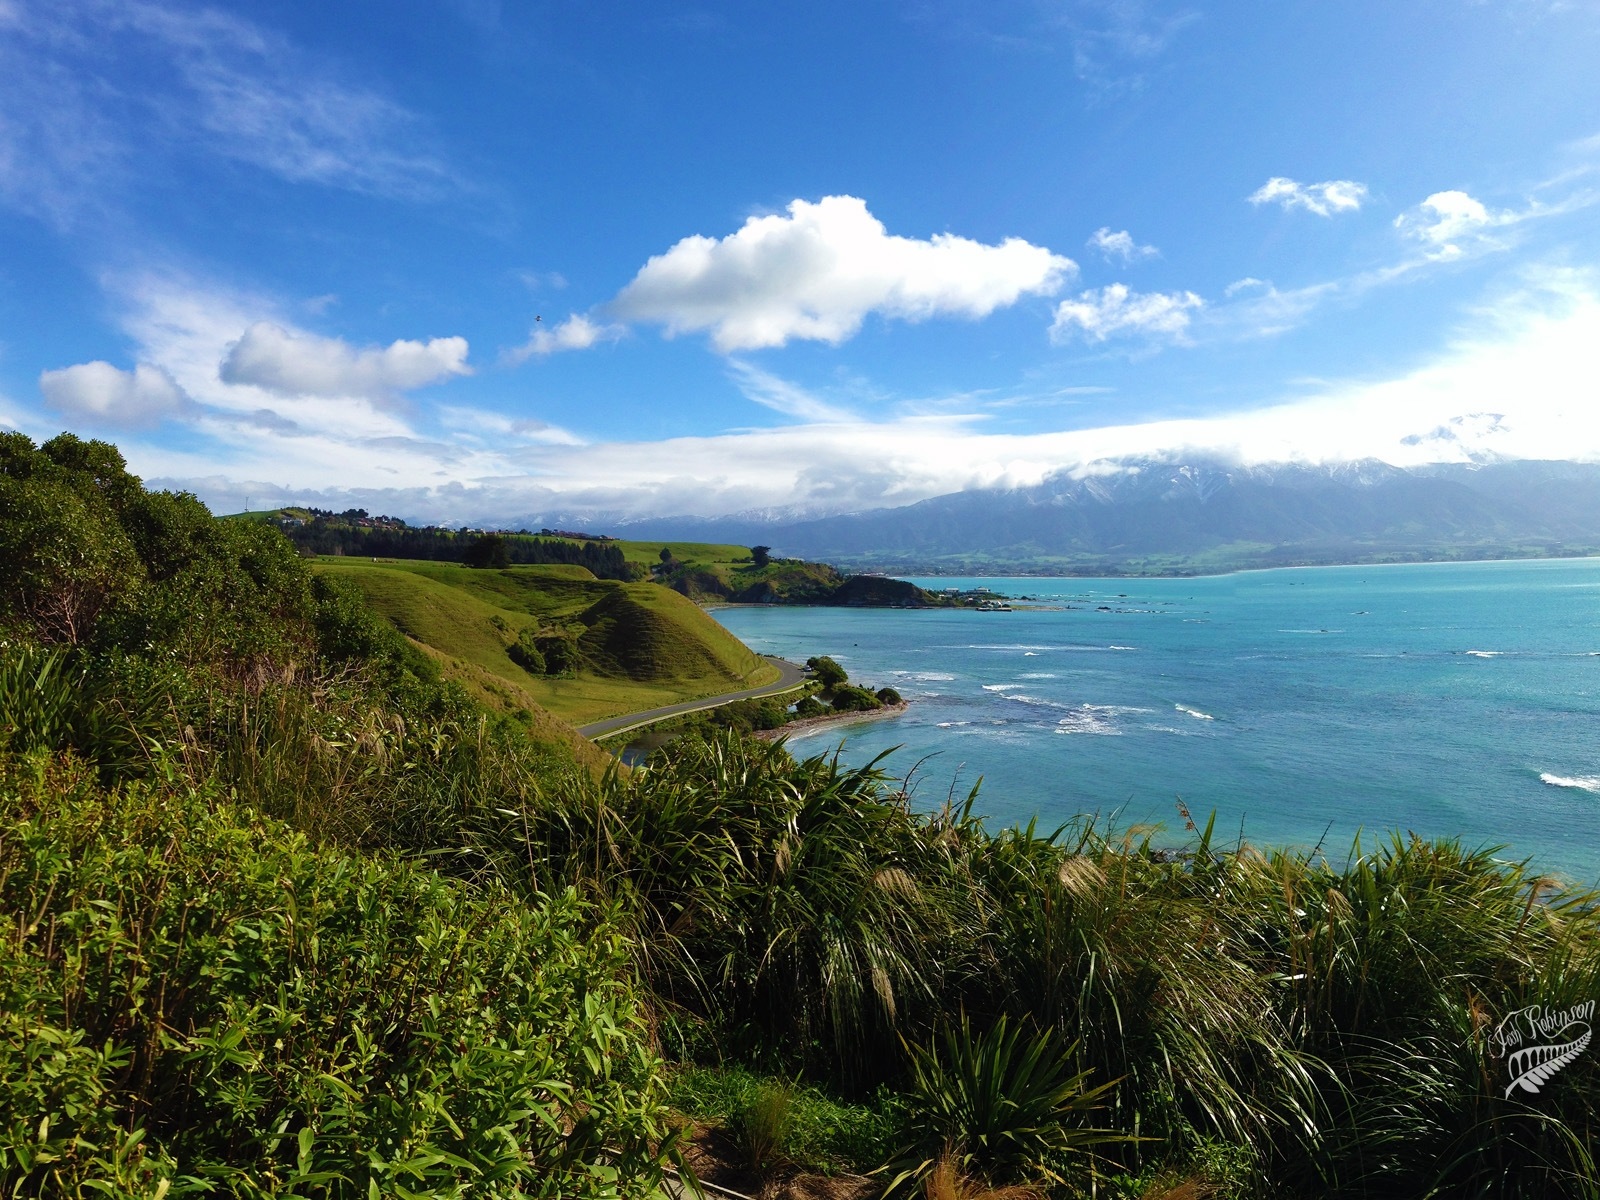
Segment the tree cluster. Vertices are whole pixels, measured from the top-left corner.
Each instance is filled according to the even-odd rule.
[[[386,517],[361,525],[349,512],[338,515],[314,511],[312,521],[283,531],[292,543],[308,554],[380,557],[458,562],[477,567],[560,564],[584,566],[600,579],[631,580],[638,574],[626,561],[621,547],[613,542],[586,541],[581,542],[516,533],[474,533],[431,526],[413,527]]]

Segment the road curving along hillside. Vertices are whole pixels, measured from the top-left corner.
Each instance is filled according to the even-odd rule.
[[[776,682],[763,686],[651,709],[577,726],[577,732],[590,739],[643,727],[669,717],[713,708],[736,701],[776,695],[798,690],[806,683],[808,676],[805,668],[773,656],[761,657],[780,671],[780,677]]]

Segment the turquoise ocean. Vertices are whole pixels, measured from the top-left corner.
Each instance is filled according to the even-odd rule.
[[[1335,859],[1394,830],[1507,847],[1506,853],[1583,883],[1600,879],[1600,559],[1302,568],[1185,579],[1057,578],[916,579],[924,588],[982,587],[1033,602],[1005,612],[746,607],[716,610],[715,617],[754,649],[794,659],[830,654],[859,682],[897,688],[911,703],[905,715],[869,722],[830,724],[791,741],[797,755],[834,750],[854,765],[898,746],[883,765],[901,777],[914,768],[915,804],[933,809],[983,779],[977,809],[996,825],[1037,820],[1046,828],[1088,812],[1128,825],[1160,822],[1159,840],[1177,845],[1186,835],[1174,799],[1180,796],[1200,825],[1215,811],[1220,841],[1321,847]]]

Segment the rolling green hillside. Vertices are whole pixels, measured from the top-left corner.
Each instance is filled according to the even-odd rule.
[[[316,568],[354,583],[370,603],[478,697],[504,711],[546,709],[567,722],[577,723],[771,682],[777,673],[688,599],[661,586],[599,580],[580,566],[529,566],[485,571],[429,561],[358,561],[324,557]],[[508,653],[525,631],[566,638],[576,647],[580,666],[565,677],[531,673]]]
[[[665,541],[620,540],[616,543],[622,551],[626,561],[654,568],[660,563],[660,551],[664,548],[671,550],[674,559],[686,566],[712,568],[751,564],[751,548],[742,545]]]

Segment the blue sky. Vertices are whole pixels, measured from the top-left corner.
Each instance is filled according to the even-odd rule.
[[[866,508],[991,483],[1022,483],[1140,453],[1207,453],[1253,462],[1379,456],[1398,463],[1503,456],[1600,458],[1600,4],[1512,0],[1246,4],[1104,0],[668,6],[409,0],[204,5],[125,0],[0,0],[0,421],[42,439],[63,428],[115,440],[147,479],[194,490],[220,511],[298,500],[455,521]]]

